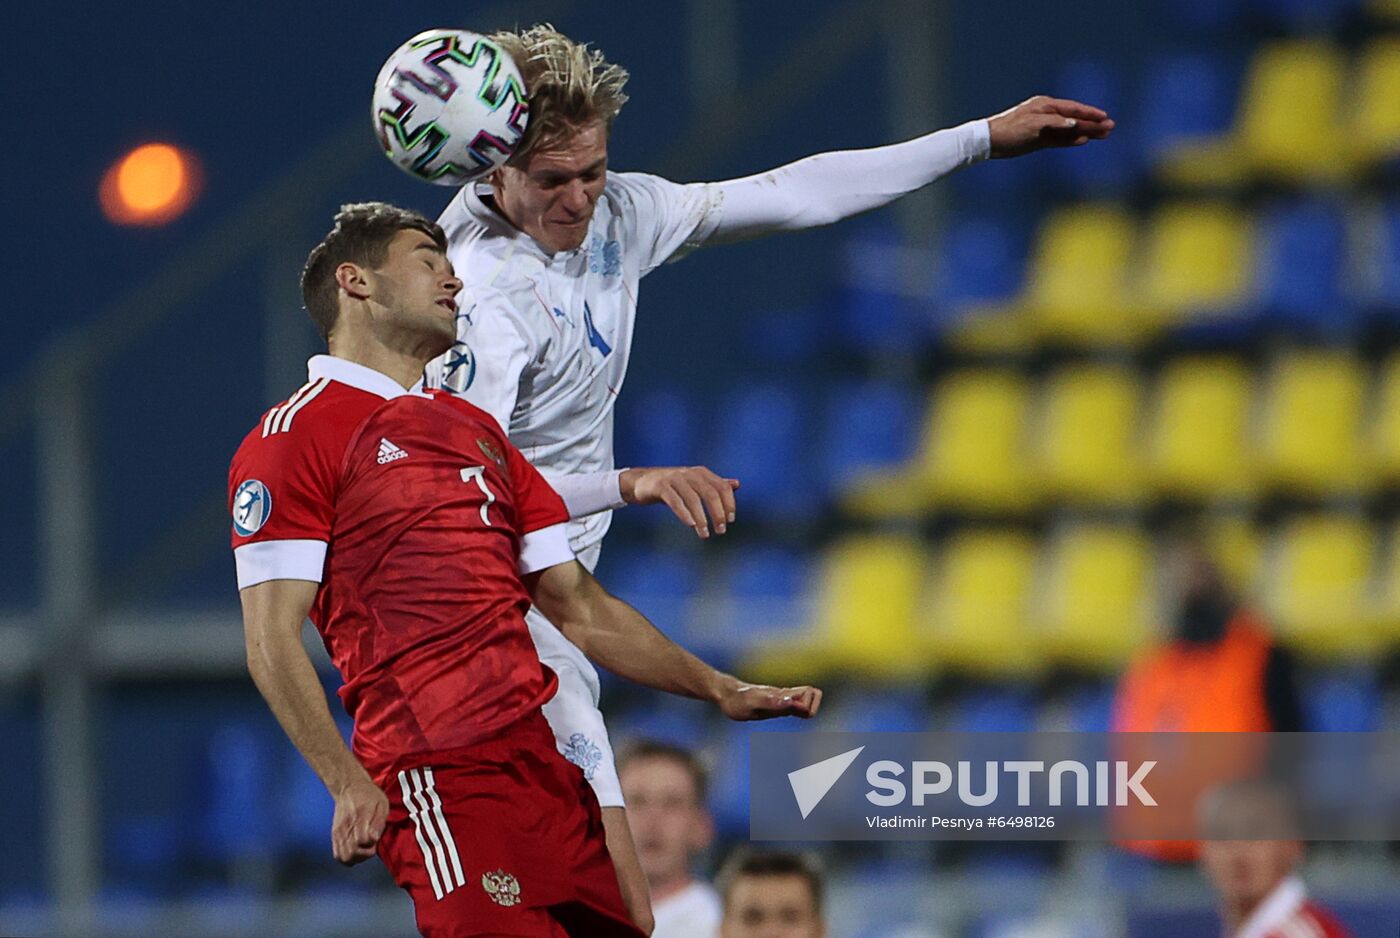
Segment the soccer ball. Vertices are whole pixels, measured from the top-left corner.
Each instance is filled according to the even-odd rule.
[[[426,31],[405,42],[387,59],[376,79],[372,109],[373,123],[382,148],[393,163],[418,179],[441,185],[461,186],[485,176],[511,157],[523,136],[528,122],[526,90],[514,61],[501,47],[479,33],[447,28]]]

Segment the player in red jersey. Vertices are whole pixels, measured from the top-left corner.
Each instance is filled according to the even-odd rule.
[[[1350,938],[1351,932],[1318,902],[1310,898],[1298,872],[1304,856],[1304,843],[1297,838],[1297,818],[1292,799],[1284,786],[1264,780],[1242,780],[1221,785],[1206,795],[1202,803],[1202,868],[1219,893],[1223,938]]]
[[[229,470],[233,539],[251,675],[285,730],[335,797],[332,842],[335,857],[348,865],[378,854],[414,901],[418,926],[425,935],[634,935],[605,846],[598,804],[580,769],[560,755],[539,708],[555,691],[555,676],[540,663],[523,618],[532,601],[597,662],[624,676],[666,691],[713,701],[734,720],[816,713],[820,690],[746,685],[711,668],[665,638],[636,611],[610,595],[575,561],[564,534],[564,504],[487,414],[451,395],[421,391],[423,365],[452,345],[458,280],[446,258],[442,229],[414,213],[372,202],[342,209],[333,232],[311,253],[302,279],[307,308],[328,341],[330,354],[311,359],[309,383],[265,415],[241,444]],[[308,613],[345,682],[339,694],[354,720],[353,753],[341,739],[299,636]]]

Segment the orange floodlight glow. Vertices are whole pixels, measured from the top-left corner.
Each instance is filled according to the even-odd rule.
[[[199,163],[192,153],[169,144],[149,143],[138,147],[119,160],[104,174],[99,189],[99,200],[105,216],[115,224],[131,226],[159,226],[174,220],[187,210],[199,193],[201,178]]]

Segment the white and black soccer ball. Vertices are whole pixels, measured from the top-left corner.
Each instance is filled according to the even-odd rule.
[[[439,185],[460,186],[483,177],[508,160],[524,136],[528,118],[527,93],[515,62],[499,45],[484,36],[465,30],[444,28],[425,31],[404,43],[388,58],[376,79],[372,109],[375,130],[384,152],[394,164],[416,178]]]

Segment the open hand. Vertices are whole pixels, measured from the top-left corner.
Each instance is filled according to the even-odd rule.
[[[385,829],[389,807],[388,798],[367,775],[351,782],[335,795],[335,806],[332,827],[332,842],[334,858],[348,867],[375,856],[378,842]]]
[[[1015,157],[1044,148],[1078,146],[1092,140],[1105,139],[1115,126],[1115,122],[1101,109],[1074,101],[1037,95],[989,119],[991,158]]]
[[[710,537],[711,522],[717,534],[725,534],[728,524],[735,520],[735,492],[740,484],[737,479],[723,478],[704,466],[683,467],[633,468],[622,471],[619,482],[623,499],[630,504],[666,504],[681,521],[703,539]]]

